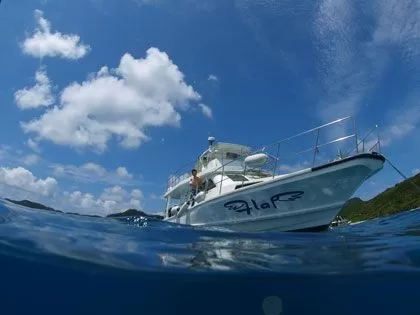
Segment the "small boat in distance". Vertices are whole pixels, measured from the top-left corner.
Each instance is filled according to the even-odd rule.
[[[351,223],[352,222],[346,219],[341,216],[337,216],[331,223],[330,226],[333,227],[337,227],[343,225],[347,225]]]
[[[356,131],[321,143],[321,132],[330,127],[336,128],[326,134],[333,135],[337,133],[337,125],[348,121],[353,117],[349,116],[300,133],[254,151],[249,147],[241,144],[217,142],[214,137],[208,137],[208,147],[184,175],[171,175],[165,196],[166,202],[164,221],[195,226],[220,227],[233,231],[248,232],[277,231],[314,231],[327,230],[346,202],[365,181],[383,168],[385,158],[379,153],[380,147],[379,138],[368,141],[373,129],[362,139],[358,138]],[[287,143],[305,136],[311,136],[316,141],[309,148],[292,153],[293,161],[301,154],[309,153],[311,162],[306,161],[300,169],[282,164],[286,157],[280,150]],[[191,168],[196,169],[203,183],[199,192],[192,195],[189,183]],[[338,155],[324,162],[316,162],[329,150],[325,150],[329,144]],[[353,138],[351,149],[341,147],[335,151],[336,146]]]

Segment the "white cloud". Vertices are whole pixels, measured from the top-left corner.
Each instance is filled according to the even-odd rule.
[[[412,170],[412,175],[416,175],[420,173],[420,169],[418,168],[416,168]]]
[[[81,191],[67,192],[64,193],[65,196],[73,206],[79,208],[79,213],[85,213],[101,215],[103,216],[111,213],[123,211],[134,207],[138,209],[142,208],[143,195],[141,191],[137,189],[133,189],[131,192],[124,189],[120,186],[107,187],[97,198],[92,193],[82,193]]]
[[[37,142],[32,139],[28,139],[26,143],[26,145],[34,151],[34,152],[38,153],[42,152],[41,151]]]
[[[377,130],[373,130],[371,134],[367,138],[364,143],[360,143],[359,150],[365,150],[378,149],[378,135],[379,137],[379,142],[382,149],[391,145],[396,141],[408,136],[416,131],[420,122],[420,102],[416,100],[412,100],[410,97],[416,95],[416,93],[409,94],[410,98],[407,100],[406,104],[397,109],[389,111],[389,117],[391,117],[390,121],[382,127]],[[363,139],[359,139],[360,142]]]
[[[101,166],[97,164],[90,162],[83,164],[80,168],[83,172],[85,171],[94,173],[96,175],[101,176],[105,176],[107,173],[107,171]]]
[[[414,106],[403,111],[399,114],[395,116],[392,124],[389,129],[390,136],[394,138],[400,138],[412,132],[416,127],[420,120],[420,101],[414,100]]]
[[[143,193],[138,189],[133,189],[131,192],[131,196],[132,198],[140,200],[143,199]]]
[[[15,101],[20,109],[30,109],[45,106],[49,106],[53,104],[55,100],[51,90],[51,83],[45,71],[41,70],[36,71],[35,78],[36,84],[30,88],[26,87],[15,92]]]
[[[389,62],[393,58],[399,58],[399,62],[408,67],[404,70],[416,69],[419,65],[417,56],[420,52],[420,8],[417,1],[384,1],[376,0],[368,5],[361,2],[323,0],[319,6],[315,21],[316,46],[318,50],[318,73],[326,93],[318,104],[319,117],[323,120],[329,120],[348,115],[356,115],[382,82]],[[372,19],[373,30],[365,35],[372,37],[360,37],[362,33],[366,33],[365,23],[358,23],[367,19]],[[400,126],[394,129],[395,133],[407,134],[409,126]],[[418,83],[418,79],[415,75],[411,77]]]
[[[15,167],[25,165],[29,166],[37,164],[41,162],[42,158],[37,154],[31,153],[27,153],[21,150],[16,150],[11,147],[5,146],[0,145],[0,161],[1,159],[0,167],[3,166]]]
[[[116,172],[119,177],[123,179],[130,179],[134,176],[133,175],[129,173],[125,167],[121,167],[121,166],[117,168]]]
[[[113,186],[106,188],[97,196],[92,193],[78,191],[78,190],[70,192],[66,191],[62,192],[59,188],[57,181],[53,177],[48,177],[44,179],[37,178],[28,170],[22,167],[10,168],[0,167],[0,185],[1,197],[16,199],[27,199],[33,201],[38,202],[64,212],[76,212],[82,214],[93,214],[105,216],[111,213],[123,211],[131,208],[142,209],[143,205],[143,194],[139,189],[127,190],[119,186]]]
[[[65,212],[76,212],[82,214],[95,214],[103,216],[110,213],[122,211],[131,208],[143,209],[143,204],[144,196],[142,191],[136,188],[130,190],[121,186],[125,184],[131,184],[133,175],[128,172],[124,166],[117,169],[125,169],[125,178],[121,179],[116,170],[112,172],[108,171],[100,165],[93,163],[86,163],[77,168],[62,167],[56,166],[55,169],[54,177],[38,178],[28,169],[20,166],[16,167],[0,167],[0,198],[4,197],[21,200],[26,199],[44,204]],[[104,189],[101,193],[97,194],[77,190],[69,192],[61,190],[56,179],[57,176],[68,176],[81,181],[101,182],[113,185]],[[28,155],[21,158],[19,162],[26,161],[29,166],[38,161],[39,157],[35,155]],[[4,164],[2,157],[3,151],[6,155],[6,160],[10,160],[9,156],[11,149],[6,147],[0,146],[0,160]]]
[[[409,135],[415,131],[417,127],[420,122],[420,102],[417,98],[417,91],[415,91],[411,93],[410,92],[406,100],[400,108],[393,110],[389,111],[390,123],[384,127],[380,129],[380,141],[382,148],[391,144],[396,140],[399,140]]]
[[[212,118],[213,117],[212,110],[210,107],[204,104],[199,104],[199,106],[203,114],[204,115],[209,118]]]
[[[142,142],[150,138],[144,133],[148,127],[169,126],[180,126],[181,116],[177,110],[187,110],[191,102],[198,101],[202,98],[193,88],[185,83],[183,74],[169,58],[167,54],[155,48],[149,48],[145,58],[137,59],[127,53],[121,58],[118,68],[110,71],[105,66],[94,76],[82,83],[74,83],[66,87],[61,94],[60,105],[46,111],[42,117],[22,124],[23,130],[28,133],[32,132],[38,134],[39,138],[52,141],[57,144],[81,148],[89,147],[97,152],[103,152],[113,136],[118,140],[120,145],[125,148],[138,148]]]
[[[405,1],[391,0],[385,2],[378,0],[374,3],[374,8],[377,19],[377,26],[373,34],[374,42],[381,45],[396,44],[405,51],[404,57],[415,57],[420,45],[419,38],[420,40],[420,8],[417,1],[409,0]]]
[[[24,157],[24,163],[27,165],[32,165],[36,164],[40,161],[40,157],[38,155],[34,154],[29,154]]]
[[[0,167],[0,183],[38,194],[44,196],[53,196],[58,188],[58,184],[56,180],[52,177],[48,177],[44,179],[39,179],[34,176],[30,171],[22,167],[10,168],[4,167]]]
[[[308,161],[304,161],[302,162],[298,162],[294,164],[280,164],[277,168],[276,170],[285,173],[289,173],[297,171],[310,167],[311,165]]]
[[[357,28],[352,26],[355,15],[355,10],[352,2],[344,0],[333,1],[329,0],[322,0],[318,8],[315,21],[315,35],[318,42],[318,74],[325,89],[326,95],[318,105],[319,114],[322,120],[331,120],[345,116],[356,114],[362,100],[364,92],[370,85],[368,81],[368,76],[369,66],[365,64],[366,60],[364,53],[367,50],[355,39]]]
[[[150,199],[153,200],[163,199],[163,196],[159,196],[153,193],[152,192],[149,196]]]
[[[35,10],[35,15],[38,25],[33,35],[24,40],[21,46],[24,53],[32,56],[41,58],[46,57],[57,57],[75,60],[84,57],[90,50],[90,46],[81,43],[79,35],[73,34],[63,34],[59,32],[52,32],[50,22],[43,17],[43,12],[39,10]]]
[[[210,74],[208,78],[209,82],[210,81],[218,82],[219,80],[217,76],[212,74]]]
[[[334,0],[304,1],[299,5],[292,5],[292,1],[260,0],[236,0],[235,4],[246,25],[250,27],[255,36],[256,43],[261,51],[271,57],[272,62],[279,61],[284,71],[290,70],[290,78],[299,80],[305,101],[308,99],[322,123],[349,115],[358,115],[358,120],[364,122],[366,117],[371,117],[372,113],[361,113],[379,90],[395,88],[392,94],[396,95],[405,93],[398,84],[393,85],[393,80],[400,80],[400,73],[412,86],[403,83],[402,87],[417,95],[411,99],[420,99],[418,94],[420,59],[420,7],[417,0],[400,1],[396,0],[384,1],[379,0],[365,1]],[[348,124],[342,128],[331,128],[328,137],[333,139],[348,133],[352,125]],[[294,32],[270,32],[273,24],[268,20],[279,21],[278,27],[286,26]],[[296,46],[301,44],[316,49],[308,60],[306,50],[296,50]],[[387,102],[391,98],[385,97],[382,106],[388,108],[396,106]],[[397,67],[399,73],[396,78],[394,71]],[[314,76],[310,76],[314,67]],[[409,104],[401,107],[407,109]],[[411,106],[416,105],[414,101]]]
[[[101,182],[109,184],[122,185],[122,184],[126,185],[133,184],[133,179],[134,175],[128,172],[127,168],[120,166],[114,171],[109,171],[100,165],[90,162],[79,166],[72,165],[54,164],[50,166],[53,170],[54,176],[59,177],[65,177],[70,178],[77,181],[84,182]]]
[[[108,200],[118,202],[120,203],[121,202],[126,198],[127,198],[128,192],[125,190],[120,186],[114,186],[112,187],[106,188],[102,194],[101,194],[100,198],[104,200]]]
[[[69,194],[68,198],[72,204],[73,206],[77,206],[83,209],[90,209],[96,206],[97,206],[97,201],[92,194],[88,193],[83,193],[79,191],[75,191],[70,194]]]

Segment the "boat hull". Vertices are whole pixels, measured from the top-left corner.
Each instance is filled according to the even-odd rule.
[[[384,158],[378,154],[361,154],[344,159],[301,171],[285,177],[278,177],[266,182],[245,187],[211,199],[195,205],[181,215],[165,219],[166,221],[197,226],[214,226],[226,228],[233,231],[246,232],[275,231],[292,231],[319,230],[326,229],[339,213],[345,203],[364,182],[368,178],[383,168]]]

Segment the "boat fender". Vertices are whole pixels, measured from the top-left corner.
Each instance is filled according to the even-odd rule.
[[[246,157],[244,161],[247,166],[252,167],[256,167],[264,165],[268,161],[268,157],[266,154],[262,153],[257,153],[259,154],[254,154]]]
[[[198,193],[194,198],[195,202],[199,203],[203,201],[205,197],[205,193],[201,191],[201,192]]]
[[[169,208],[168,212],[168,216],[170,217],[176,215],[179,210],[180,207],[178,206],[174,206],[170,208]]]
[[[188,207],[188,203],[186,201],[180,208],[177,214],[179,216],[183,214],[185,211],[186,213],[186,211]]]

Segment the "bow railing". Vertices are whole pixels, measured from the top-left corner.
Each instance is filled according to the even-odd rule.
[[[231,160],[222,164],[219,168],[212,170],[224,174],[226,166],[239,160],[243,162],[244,174],[258,174],[263,177],[272,176],[296,171],[321,164],[344,158],[355,154],[374,151],[380,152],[380,143],[377,124],[361,137],[358,136],[356,122],[354,116],[347,116],[304,131],[254,150],[247,154],[240,156],[235,160]],[[194,166],[195,162],[190,162],[169,178],[168,187],[173,187],[181,181],[191,176],[190,171]],[[258,153],[264,153],[269,157],[268,162],[257,168],[248,168],[244,162],[246,157]]]

